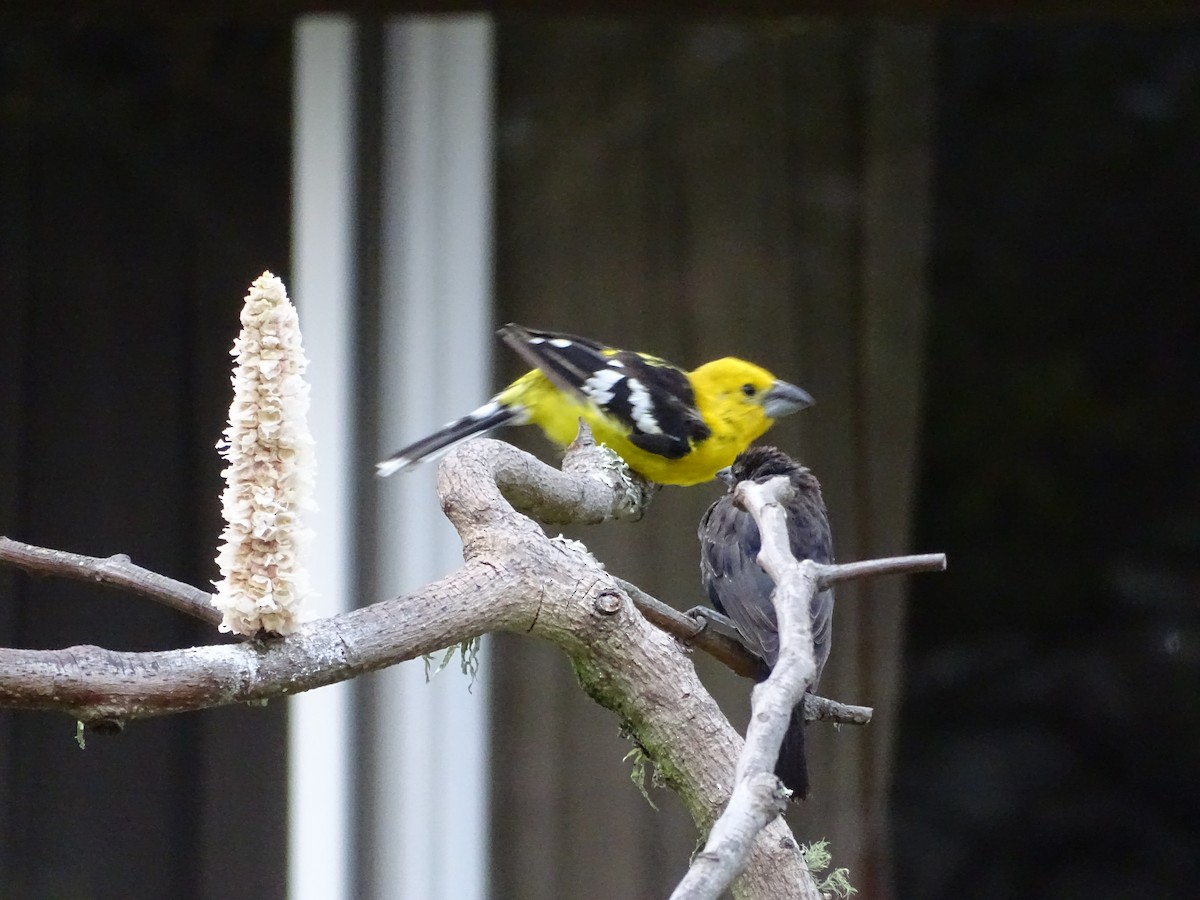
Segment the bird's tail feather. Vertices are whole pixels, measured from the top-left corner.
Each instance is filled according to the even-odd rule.
[[[471,437],[505,424],[519,423],[521,416],[520,410],[493,400],[468,415],[449,423],[434,433],[403,448],[377,464],[377,474],[382,478],[401,470],[424,461]]]
[[[807,797],[809,784],[806,762],[804,704],[802,700],[794,709],[782,742],[775,772],[785,786],[791,790],[796,799],[803,799]]]

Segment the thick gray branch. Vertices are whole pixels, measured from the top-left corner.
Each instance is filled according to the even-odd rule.
[[[671,637],[650,624],[636,609],[611,576],[604,573],[581,545],[551,541],[562,552],[579,553],[581,570],[592,583],[569,609],[591,612],[585,620],[548,616],[544,602],[534,631],[553,641],[568,653],[583,687],[597,702],[617,713],[669,786],[677,792],[702,830],[710,827],[730,796],[730,777],[742,742],[697,678],[691,662]],[[540,528],[530,532],[514,527],[519,546],[505,548],[497,543],[508,529],[488,527],[467,512],[494,503],[494,484],[504,485],[511,448],[496,453],[481,440],[464,444],[438,474],[444,510],[462,537],[468,561],[508,553],[523,561],[540,555]],[[783,820],[777,816],[751,835],[744,856],[746,874],[735,887],[735,896],[749,898],[794,897],[807,875],[797,844]],[[549,596],[562,573],[563,561],[551,557],[534,583]],[[578,592],[574,574],[560,587]],[[603,504],[584,515],[604,514]]]
[[[536,615],[539,599],[528,590],[529,571],[508,553],[503,568],[471,560],[458,572],[408,595],[307,624],[289,638],[157,652],[117,652],[89,645],[51,651],[0,649],[0,708],[60,710],[90,725],[109,725],[146,717],[257,700],[314,689],[450,646],[494,630],[527,631]],[[595,475],[568,476],[503,443],[481,440],[462,459],[463,469],[475,471],[475,457],[486,454],[495,467],[486,502],[478,495],[476,507],[465,508],[454,495],[442,497],[449,513],[454,506],[477,551],[489,543],[487,521],[499,522],[494,541],[515,550],[534,535],[542,546],[551,543],[530,520],[515,513],[498,492],[503,488],[552,518],[565,519],[573,505],[585,522],[638,514],[646,496],[601,466],[604,456],[594,456]],[[31,572],[99,582],[142,594],[215,624],[220,620],[206,592],[138,567],[123,556],[96,558],[36,547],[0,537],[0,560]]]
[[[59,710],[91,726],[105,726],[141,718],[257,700],[306,691],[444,648],[496,628],[517,628],[531,618],[515,593],[513,579],[498,579],[483,566],[469,566],[412,594],[308,624],[286,639],[155,652],[118,652],[88,645],[56,650],[0,649],[0,708]]]
[[[32,573],[100,583],[143,595],[216,626],[221,620],[220,613],[211,606],[207,592],[135,565],[125,553],[106,557],[93,557],[27,544],[0,535],[0,561]],[[761,661],[735,639],[705,628],[694,619],[659,601],[629,582],[615,577],[616,583],[631,597],[639,611],[654,624],[671,634],[687,646],[701,649],[743,677],[755,677],[761,668]],[[806,720],[859,725],[869,724],[872,714],[870,707],[854,706],[806,694]]]

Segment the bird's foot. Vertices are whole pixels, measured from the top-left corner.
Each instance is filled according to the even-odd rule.
[[[695,606],[683,613],[696,623],[697,628],[694,636],[709,630],[716,632],[740,644],[744,644],[743,638],[733,622],[726,616],[708,607],[702,606]]]

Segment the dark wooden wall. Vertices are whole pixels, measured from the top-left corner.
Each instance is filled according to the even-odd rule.
[[[136,28],[80,24],[14,27],[0,38],[0,534],[96,556],[121,552],[158,571],[202,586],[216,574],[212,556],[219,532],[220,462],[214,450],[228,403],[228,355],[245,286],[266,267],[288,259],[290,27],[172,26]],[[74,723],[60,715],[0,712],[0,896],[16,898],[268,898],[284,896],[286,761],[284,706],[264,710],[229,709],[136,724],[117,737],[90,735],[83,750],[75,742]],[[51,649],[85,642],[131,650],[172,648],[211,641],[211,631],[148,601],[84,585],[31,578],[0,570],[0,645]]]
[[[726,353],[748,357],[812,391],[819,405],[776,428],[767,438],[808,462],[824,482],[841,560],[907,551],[920,393],[928,198],[932,41],[925,27],[804,21],[687,24],[504,20],[498,30],[499,76],[497,262],[501,319],[581,333],[692,365]],[[532,642],[500,638],[496,656],[495,858],[497,897],[664,897],[686,864],[697,834],[673,798],[659,792],[655,813],[632,786],[616,721],[580,694],[563,659]],[[830,696],[878,708],[869,730],[812,728],[813,799],[790,817],[801,839],[829,837],[835,857],[866,897],[888,897],[887,801],[904,615],[903,584],[893,581],[838,589],[832,657],[821,689]],[[665,489],[643,523],[612,525],[577,533],[612,570],[682,608],[701,602],[694,527],[718,488]],[[707,681],[736,721],[744,721],[748,685],[698,659]]]

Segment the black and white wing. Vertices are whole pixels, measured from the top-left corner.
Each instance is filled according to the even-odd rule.
[[[679,459],[689,452],[693,444],[709,436],[711,432],[696,409],[694,392],[685,372],[666,361],[640,353],[615,349],[591,340],[571,335],[530,330],[510,323],[499,330],[502,339],[528,363],[540,370],[558,387],[592,403],[626,431],[631,443],[642,449],[669,459]]]

